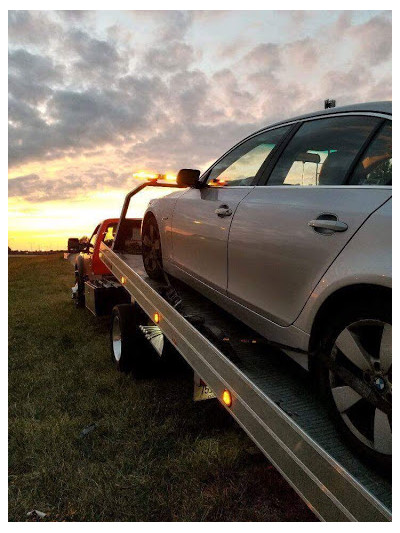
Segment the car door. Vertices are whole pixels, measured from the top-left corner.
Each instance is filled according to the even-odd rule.
[[[374,136],[378,135],[387,127],[379,117],[356,115],[345,115],[304,121],[287,145],[269,175],[254,188],[238,206],[230,231],[228,253],[228,295],[253,310],[282,326],[288,325],[294,322],[315,286],[342,249],[369,216],[373,212],[390,198],[392,189],[378,180],[374,183],[363,180],[355,185],[352,169]]]
[[[259,133],[245,140],[226,154],[204,175],[202,187],[198,189],[190,188],[176,201],[172,221],[172,260],[175,265],[216,289],[226,293],[227,283],[227,242],[231,222],[238,205],[254,188],[253,183],[263,164],[290,127],[284,127],[265,133]]]

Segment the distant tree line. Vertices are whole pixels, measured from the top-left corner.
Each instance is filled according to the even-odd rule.
[[[57,250],[49,250],[45,251],[41,250],[12,250],[8,245],[8,255],[40,255],[57,254],[66,252],[66,250],[65,249]]]

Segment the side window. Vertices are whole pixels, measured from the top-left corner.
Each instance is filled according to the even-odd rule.
[[[276,145],[289,130],[289,125],[262,133],[246,141],[233,150],[220,160],[212,169],[207,178],[207,184],[210,186],[240,186],[251,185],[253,180],[261,166]]]
[[[105,233],[104,231],[103,241],[106,245],[110,247],[114,241],[116,229],[117,227],[117,223],[112,223],[108,226],[107,227]]]
[[[377,134],[364,153],[353,174],[350,180],[350,184],[357,185],[392,185],[392,126],[391,122],[387,121]]]
[[[95,244],[100,225],[98,225],[94,231],[89,241],[88,246],[89,248],[93,248]]]
[[[379,122],[379,118],[363,116],[349,116],[347,117],[335,117],[304,122],[291,140],[278,161],[266,185],[310,186],[329,185],[342,185],[352,162],[373,130]]]

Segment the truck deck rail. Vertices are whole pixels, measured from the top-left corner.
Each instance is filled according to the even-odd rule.
[[[100,249],[100,258],[150,318],[158,314],[157,324],[165,336],[221,401],[224,391],[228,390],[233,398],[228,411],[260,449],[302,498],[319,519],[326,521],[391,521],[391,483],[363,463],[347,448],[317,397],[313,393],[308,378],[283,355],[256,339],[251,342],[251,330],[197,292],[178,281],[174,282],[183,302],[183,310],[178,310],[160,294],[161,284],[149,279],[143,268],[141,256],[114,251],[102,242]],[[238,358],[235,362],[200,331],[186,316],[193,314],[201,315],[207,323],[217,326],[225,335]]]

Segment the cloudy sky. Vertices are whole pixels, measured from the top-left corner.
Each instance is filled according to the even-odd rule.
[[[107,11],[10,11],[9,19],[9,245],[13,248],[63,248],[67,237],[86,235],[101,218],[119,215],[123,197],[135,184],[131,174],[138,171],[175,172],[182,167],[204,169],[242,137],[276,120],[321,108],[325,98],[336,98],[338,105],[367,101],[391,99],[391,13],[387,11],[224,11],[130,11],[119,12]]]

